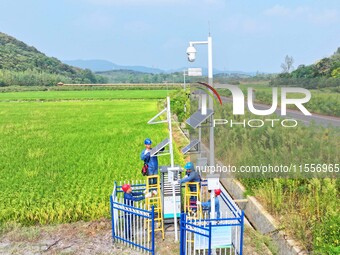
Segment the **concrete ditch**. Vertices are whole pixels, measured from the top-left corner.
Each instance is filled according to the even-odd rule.
[[[269,236],[277,247],[280,255],[303,255],[308,253],[300,247],[297,242],[291,239],[286,235],[284,231],[279,229],[279,225],[276,221],[263,207],[257,200],[255,197],[251,196],[244,197],[245,190],[244,186],[240,182],[235,179],[231,178],[222,178],[220,181],[221,183],[235,201],[239,200],[243,200],[247,197],[247,202],[242,202],[238,203],[241,209],[243,209],[248,220],[255,229],[262,234]]]

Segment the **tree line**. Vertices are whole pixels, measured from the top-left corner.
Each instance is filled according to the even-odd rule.
[[[286,62],[281,65],[282,69],[282,73],[278,74],[276,78],[270,80],[270,86],[280,86],[285,85],[305,87],[311,89],[316,89],[330,87],[340,87],[340,46],[333,55],[328,58],[324,58],[320,60],[314,64],[310,65],[299,65],[295,71],[293,65],[294,61],[292,57],[286,56],[285,61]]]
[[[53,86],[60,82],[65,83],[106,83],[107,81],[105,78],[94,74],[88,69],[82,70],[75,74],[66,76],[66,75],[44,72],[46,71],[39,71],[35,69],[30,69],[22,71],[14,71],[10,70],[0,69],[0,87],[3,86]]]

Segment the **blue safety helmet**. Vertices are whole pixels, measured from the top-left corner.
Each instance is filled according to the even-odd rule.
[[[194,166],[192,162],[187,162],[184,167],[186,170],[194,170]]]
[[[145,138],[144,144],[147,145],[151,145],[152,143],[151,139],[147,138],[146,140]]]

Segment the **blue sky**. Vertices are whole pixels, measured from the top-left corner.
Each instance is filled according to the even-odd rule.
[[[287,54],[294,57],[294,66],[301,64],[310,64],[321,58],[331,55],[340,45],[340,0],[315,1],[311,0],[292,1],[236,0],[130,0],[39,0],[32,1],[24,0],[0,0],[0,31],[13,36],[35,47],[46,54],[63,60],[84,59],[105,59],[121,65],[141,65],[165,69],[173,69],[183,67],[207,67],[207,46],[199,46],[197,60],[194,64],[187,62],[185,52],[189,41],[207,39],[209,27],[213,38],[213,60],[214,68],[225,70],[258,71],[265,72],[280,72],[280,66]]]

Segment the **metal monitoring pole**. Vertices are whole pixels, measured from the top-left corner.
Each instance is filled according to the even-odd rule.
[[[189,61],[191,61],[195,59],[196,50],[192,48],[189,48],[197,44],[207,44],[208,46],[208,82],[210,86],[214,87],[213,82],[213,75],[212,54],[212,38],[209,33],[208,40],[206,41],[199,41],[189,42],[189,47],[187,51],[187,53],[189,57]],[[209,133],[209,164],[212,168],[215,164],[214,155],[214,128],[212,124],[211,124],[210,128]],[[213,192],[211,194],[211,211],[212,216],[214,216],[215,208],[215,204]],[[210,95],[209,99],[208,108],[213,111],[213,99]],[[213,115],[211,115],[211,123],[213,119]],[[190,56],[192,59],[190,60]]]
[[[207,44],[208,46],[208,82],[210,86],[214,87],[213,82],[213,76],[212,53],[212,38],[209,32],[208,40],[206,41],[201,41],[189,42],[189,46],[187,50],[188,59],[191,63],[195,60],[196,56],[196,50],[193,46],[196,44]],[[210,116],[211,124],[209,132],[209,163],[210,167],[214,167],[215,165],[214,154],[214,128],[212,124],[213,122],[213,114]],[[210,198],[211,207],[211,211],[210,218],[213,219],[215,218],[215,200],[214,191],[212,188]],[[209,100],[208,107],[213,113],[213,99],[210,95]],[[212,250],[212,254],[216,254],[216,250]]]
[[[171,114],[170,97],[167,97],[167,115],[169,134],[169,149],[170,153],[171,169],[175,170],[174,169],[174,157],[173,152],[172,133],[172,129]],[[173,184],[172,183],[173,202],[174,223],[175,235],[175,240],[177,243],[178,239],[177,220],[176,200],[176,196],[175,185]],[[168,171],[171,171],[169,167]],[[174,175],[175,171],[174,173],[173,171],[173,177]]]
[[[173,148],[172,135],[171,114],[170,97],[167,97],[167,105],[165,109],[164,109],[156,115],[150,120],[149,119],[148,124],[168,123],[169,137],[164,140],[154,148],[150,151],[150,156],[154,156],[156,155],[160,156],[165,155],[169,155],[170,153],[170,162],[171,166],[168,169],[168,175],[174,176],[174,172],[175,173],[181,169],[178,167],[174,167],[174,159]],[[175,241],[178,241],[177,224],[177,220],[176,199],[175,186],[176,185],[172,184],[173,198],[173,204],[175,235]],[[159,152],[167,145],[169,145],[169,152],[167,153],[163,153]],[[165,111],[167,116],[166,120],[157,120],[161,115],[165,113]]]
[[[214,87],[213,82],[213,75],[212,56],[212,39],[210,35],[209,34],[208,41],[208,82],[210,86]],[[210,166],[214,166],[215,165],[214,154],[214,128],[212,124],[210,127],[210,147],[209,145],[210,153],[210,158],[209,156],[210,162]],[[213,98],[211,97],[209,97],[209,109],[213,110]],[[213,115],[211,117],[213,120]]]
[[[213,87],[214,87],[213,82],[213,76],[212,55],[212,39],[210,35],[208,37],[208,83]],[[209,145],[210,153],[209,152],[210,156],[209,155],[210,162],[209,162],[211,167],[214,167],[215,163],[214,156],[214,128],[212,124],[210,127],[210,147]],[[213,190],[212,190],[210,195],[211,203],[211,218],[214,219],[215,217],[215,195]],[[213,98],[209,96],[209,109],[213,110]],[[213,115],[212,114],[211,119],[213,119]]]
[[[188,59],[191,63],[195,60],[196,56],[196,50],[193,45],[198,45],[207,44],[208,46],[208,82],[210,86],[214,87],[213,82],[213,75],[212,54],[212,38],[209,33],[208,40],[206,41],[197,41],[189,42],[189,46],[187,50]],[[209,147],[210,151],[209,156],[209,163],[210,167],[215,165],[214,154],[214,128],[212,125],[210,128],[209,143]],[[209,96],[209,102],[208,106],[213,112],[213,98]],[[213,118],[213,116],[211,116],[211,121]]]
[[[173,151],[172,134],[171,116],[170,98],[168,95],[167,100],[167,118],[168,122],[169,136],[169,149],[170,155],[171,167],[174,167],[174,158]]]

